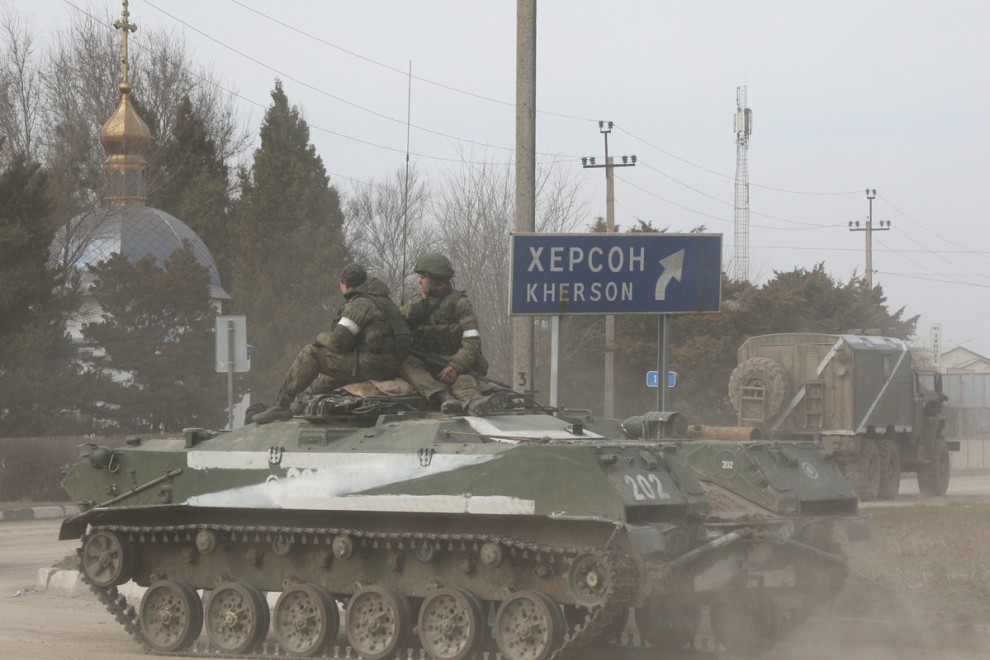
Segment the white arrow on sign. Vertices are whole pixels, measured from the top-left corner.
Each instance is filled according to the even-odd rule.
[[[684,256],[685,250],[682,249],[657,262],[663,267],[664,271],[657,281],[655,289],[655,300],[660,301],[665,300],[666,289],[672,279],[680,282],[682,275]]]

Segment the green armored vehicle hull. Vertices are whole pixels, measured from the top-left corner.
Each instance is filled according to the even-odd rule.
[[[63,523],[61,538],[81,538],[82,575],[130,633],[153,652],[197,654],[195,643],[205,626],[210,648],[202,653],[320,655],[342,634],[356,657],[386,659],[417,645],[431,658],[466,658],[496,647],[506,659],[561,657],[616,640],[630,611],[645,642],[665,650],[691,648],[704,613],[723,646],[749,651],[771,642],[782,621],[808,614],[816,603],[839,589],[847,571],[837,538],[859,532],[855,497],[833,461],[817,443],[673,438],[684,429],[677,415],[653,413],[620,422],[572,412],[536,410],[506,392],[504,409],[485,417],[449,416],[429,411],[421,398],[315,397],[295,419],[221,434],[189,429],[181,439],[130,440],[125,448],[88,447],[86,459],[69,469],[63,485],[83,511]],[[135,609],[115,588],[129,579],[149,588]],[[264,593],[280,594],[271,608]]]

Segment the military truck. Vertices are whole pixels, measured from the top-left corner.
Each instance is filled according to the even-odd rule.
[[[897,498],[902,472],[916,472],[920,492],[926,495],[945,495],[950,479],[950,450],[959,450],[959,441],[947,442],[943,436],[945,422],[940,375],[933,374],[934,391],[924,387],[908,346],[900,338],[847,334],[785,333],[751,337],[738,349],[738,365],[730,376],[729,393],[740,426],[757,427],[769,438],[814,438],[836,457],[848,481],[862,501]]]

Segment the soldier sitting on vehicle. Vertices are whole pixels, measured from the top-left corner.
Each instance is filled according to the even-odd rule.
[[[454,289],[451,284],[454,271],[449,259],[441,254],[432,253],[422,256],[415,265],[420,292],[401,310],[413,334],[412,352],[402,363],[400,373],[420,394],[432,402],[441,404],[441,413],[456,414],[466,409],[470,415],[482,416],[490,412],[495,404],[494,395],[482,396],[475,374],[483,376],[487,373],[487,362],[482,354],[481,339],[473,306],[464,292]]]
[[[388,380],[398,375],[399,368],[410,347],[411,335],[400,310],[390,298],[387,287],[378,278],[369,278],[363,266],[353,263],[345,266],[340,275],[340,289],[346,301],[330,331],[319,333],[316,342],[303,348],[290,368],[279,391],[274,405],[253,417],[253,422],[262,423],[290,419],[292,415],[290,405],[295,396],[301,393],[320,375],[326,376],[322,382],[323,386],[332,389],[349,383],[368,380]]]

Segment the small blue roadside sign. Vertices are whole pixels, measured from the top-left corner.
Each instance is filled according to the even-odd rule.
[[[542,315],[672,313],[718,312],[720,308],[722,234],[606,234],[602,233],[574,234],[529,233],[512,235],[511,252],[510,315]]]
[[[646,386],[652,388],[657,388],[659,385],[659,371],[653,370],[646,372]],[[676,386],[678,375],[676,371],[668,371],[667,388],[673,388]]]

